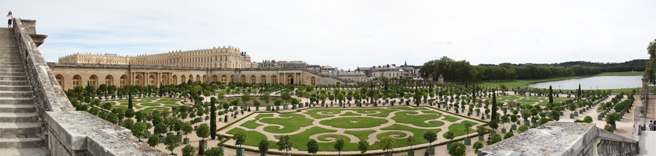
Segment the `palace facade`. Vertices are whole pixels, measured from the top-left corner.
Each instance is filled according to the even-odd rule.
[[[238,48],[230,46],[224,47],[216,48],[184,51],[178,50],[165,53],[151,55],[143,54],[135,56],[121,56],[113,54],[79,54],[79,53],[59,58],[59,64],[66,64],[72,63],[76,64],[99,64],[122,65],[151,65],[162,66],[185,67],[216,68],[257,68],[257,64],[251,63],[251,57],[245,52],[243,52]]]

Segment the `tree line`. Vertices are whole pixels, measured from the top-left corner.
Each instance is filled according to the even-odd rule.
[[[471,65],[468,61],[464,60],[457,61],[445,56],[439,59],[429,61],[423,64],[419,69],[419,73],[421,77],[427,78],[431,76],[435,80],[442,74],[446,81],[467,83],[468,82],[484,80],[502,80],[525,79],[538,79],[558,77],[569,76],[581,76],[598,74],[604,72],[642,71],[644,71],[648,60],[634,60],[621,63],[596,63],[580,61],[549,64],[520,64],[502,63],[497,65],[483,64],[477,66]]]

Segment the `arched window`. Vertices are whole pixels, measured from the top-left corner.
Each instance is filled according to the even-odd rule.
[[[137,75],[135,78],[135,85],[139,85],[143,86],[143,81],[142,83],[143,77],[141,75]]]
[[[266,84],[266,76],[262,75],[261,78],[261,82],[260,83]]]
[[[225,84],[227,84],[227,76],[226,75],[222,75],[221,78],[221,82]]]
[[[272,75],[271,80],[272,78],[271,84],[277,84],[278,83],[277,78],[275,75]]]
[[[256,83],[256,76],[252,75],[251,78],[251,83]]]
[[[62,88],[63,90],[64,88],[63,89],[64,85],[64,79],[62,75],[58,75],[57,74],[56,79],[58,83]]]
[[[73,82],[71,83],[73,83],[73,87],[80,86],[81,77],[79,75],[75,75],[73,78]]]
[[[247,76],[243,75],[241,77],[241,83],[246,83],[246,77]]]
[[[316,84],[316,78],[315,77],[311,77],[311,84],[314,85]]]
[[[107,76],[106,76],[105,80],[105,84],[109,86],[109,85],[113,85],[113,76],[109,75]]]
[[[92,75],[90,78],[89,83],[89,85],[93,86],[97,88],[97,81],[98,79],[96,75]]]

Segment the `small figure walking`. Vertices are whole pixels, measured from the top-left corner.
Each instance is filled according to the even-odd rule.
[[[11,28],[12,23],[13,19],[13,16],[11,11],[10,10],[7,16],[8,18],[8,28]]]

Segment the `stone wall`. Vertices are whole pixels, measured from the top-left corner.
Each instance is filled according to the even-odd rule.
[[[56,80],[65,90],[74,88],[73,81],[76,76],[80,86],[86,86],[87,82],[92,78],[96,78],[96,85],[105,84],[105,79],[110,79],[111,85],[121,86],[127,84],[150,85],[156,85],[179,84],[193,77],[193,81],[212,82],[221,82],[225,83],[230,82],[260,83],[276,83],[289,84],[287,78],[291,76],[295,84],[312,84],[312,79],[314,76],[315,84],[329,85],[340,84],[353,84],[355,81],[322,74],[304,69],[266,68],[243,68],[237,69],[215,68],[179,67],[163,66],[153,66],[147,65],[143,66],[127,65],[87,64],[69,64],[47,63],[54,73]],[[149,82],[151,77],[154,78],[154,83]],[[121,81],[122,77],[124,79],[122,84]]]
[[[20,18],[16,18],[13,26],[17,37],[18,45],[26,70],[26,74],[33,93],[35,105],[39,118],[39,122],[42,129],[41,137],[46,141],[46,148],[50,155],[64,156],[81,155],[105,155],[109,156],[116,155],[165,155],[167,154],[149,147],[142,143],[130,139],[131,132],[124,128],[108,122],[85,112],[79,112],[75,110],[61,88],[57,83],[55,76],[39,51],[37,46],[29,35],[35,34],[34,25],[24,26]]]
[[[571,156],[614,155],[612,153],[619,155],[635,155],[638,151],[638,145],[637,141],[615,134],[599,128],[593,123],[550,122],[535,128],[529,130],[503,141],[487,146],[480,150],[478,156],[497,155],[548,155]]]

